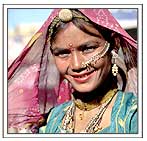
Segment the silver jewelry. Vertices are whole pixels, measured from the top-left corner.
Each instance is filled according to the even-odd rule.
[[[117,91],[113,94],[113,96],[100,106],[98,113],[94,116],[88,124],[87,126],[82,133],[95,133],[101,130],[102,128],[101,129],[100,125],[103,115],[105,112],[108,106],[112,100],[115,95],[116,95]],[[74,103],[73,102],[69,108],[68,108],[66,113],[63,119],[62,123],[62,127],[65,133],[66,132],[74,133],[74,117],[75,107],[76,107]]]
[[[112,68],[112,72],[113,76],[117,76],[118,72],[118,66],[116,64],[116,59],[118,56],[118,54],[113,50],[111,51],[112,57],[112,64],[113,64]]]

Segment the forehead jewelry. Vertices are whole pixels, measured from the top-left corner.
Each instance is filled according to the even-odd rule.
[[[49,37],[51,38],[51,35],[52,37],[54,27],[58,27],[59,26],[61,21],[65,23],[69,22],[73,20],[73,18],[77,18],[82,19],[87,22],[90,20],[86,17],[82,15],[77,14],[77,12],[73,10],[67,9],[61,9],[58,14],[53,20],[50,26],[49,31]],[[50,39],[48,39],[48,43],[50,40]]]
[[[59,15],[59,19],[61,19],[61,21],[66,22],[68,22],[72,20],[73,16],[72,11],[68,9],[62,9],[59,13],[58,17]]]
[[[73,10],[67,9],[61,9],[58,15],[59,19],[63,22],[69,22],[74,18],[79,18],[85,20],[85,21],[89,21],[90,20],[86,17],[82,15],[77,14],[77,12]]]
[[[82,68],[87,68],[88,69],[95,64],[96,64],[96,62],[106,54],[110,46],[110,45],[111,44],[106,41],[103,49],[99,52],[94,55],[88,60],[86,62],[82,62]]]

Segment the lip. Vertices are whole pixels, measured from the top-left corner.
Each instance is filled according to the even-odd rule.
[[[90,79],[93,75],[95,71],[91,71],[91,72],[81,74],[77,74],[73,75],[72,76],[75,81],[79,83],[84,83]]]

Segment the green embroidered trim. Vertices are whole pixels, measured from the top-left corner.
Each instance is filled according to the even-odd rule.
[[[58,118],[56,118],[58,117],[54,118],[54,120],[50,129],[50,131],[52,131],[55,123],[56,123],[56,122]]]
[[[46,129],[46,126],[43,126],[39,129],[41,133],[45,133]]]
[[[44,133],[46,133],[46,127],[47,125],[40,127],[40,129],[39,130]],[[47,119],[47,123],[48,123],[52,114],[52,111],[51,111]]]
[[[120,118],[119,117],[118,123],[119,123],[121,127],[125,128],[125,122]]]
[[[137,109],[137,105],[135,101],[127,113],[124,119],[125,124],[127,120],[127,118],[128,118],[131,111]],[[124,127],[124,131],[126,134],[126,129]]]
[[[120,106],[118,111],[117,111],[115,120],[116,126],[116,133],[118,133],[118,123],[117,120],[118,122],[118,117],[120,112],[123,105],[125,94],[124,96],[124,92],[123,94]]]

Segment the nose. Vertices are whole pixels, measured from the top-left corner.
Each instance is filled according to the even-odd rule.
[[[82,58],[81,54],[75,51],[73,51],[71,59],[71,67],[73,71],[76,71],[81,69]]]

